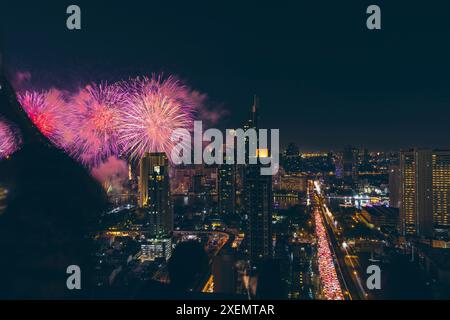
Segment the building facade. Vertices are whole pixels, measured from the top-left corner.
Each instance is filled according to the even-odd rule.
[[[139,190],[139,205],[147,211],[149,218],[150,228],[153,232],[155,236],[166,234],[170,234],[173,230],[173,207],[171,202],[169,176],[169,162],[166,153],[146,153],[141,160],[140,165]]]
[[[413,149],[415,150],[403,151],[400,154],[401,194],[400,216],[401,222],[401,232],[404,236],[413,235],[424,237],[433,237],[438,233],[449,229],[450,208],[449,204],[450,194],[450,151],[433,150],[425,149]]]
[[[398,165],[390,165],[389,168],[389,206],[395,208],[400,208],[401,202],[401,184],[400,186],[401,180],[401,175],[400,166]]]
[[[247,244],[251,262],[255,263],[259,260],[265,258],[272,257],[272,218],[273,204],[272,179],[272,175],[261,175],[261,169],[262,165],[260,163],[256,164],[245,164],[243,170],[243,208],[248,217]],[[254,103],[251,109],[250,119],[246,124],[246,129],[254,128],[258,130],[259,114],[258,99],[255,97]],[[260,153],[257,148],[257,155],[252,155],[247,152],[248,158],[259,156],[269,156],[268,150]]]
[[[231,215],[235,214],[236,210],[236,165],[232,164],[222,164],[218,166],[218,203],[219,215]]]

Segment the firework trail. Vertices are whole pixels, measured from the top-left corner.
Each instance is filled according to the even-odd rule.
[[[64,143],[63,138],[65,136],[64,131],[66,126],[64,120],[66,115],[65,108],[66,103],[62,94],[60,91],[54,89],[44,92],[33,92],[27,91],[22,94],[18,94],[18,100],[31,120],[41,132],[55,144],[60,147],[62,147]]]
[[[98,165],[103,161],[111,156],[119,154],[117,125],[118,123],[119,111],[125,100],[125,92],[116,85],[110,85],[105,83],[98,85],[94,84],[86,86],[79,94],[73,97],[70,104],[73,109],[71,113],[71,123],[72,131],[76,133],[67,147],[69,154],[87,166],[94,167]]]
[[[0,118],[0,159],[6,158],[16,151],[20,146],[21,142],[20,135],[14,130],[12,126],[5,121]]]
[[[192,98],[191,91],[172,76],[165,79],[161,76],[154,76],[151,78],[143,77],[134,79],[121,85],[125,92],[127,92],[127,98],[123,107],[120,111],[120,120],[118,125],[119,139],[119,144],[123,151],[133,160],[139,159],[147,152],[165,152],[170,158],[171,152],[175,144],[171,139],[173,130],[181,128],[191,129],[193,122],[193,115],[195,107],[195,102]]]

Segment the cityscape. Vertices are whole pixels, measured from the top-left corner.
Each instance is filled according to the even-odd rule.
[[[364,88],[331,91],[329,82],[306,77],[295,84],[300,92],[288,92],[276,106],[277,98],[266,91],[292,91],[288,82],[276,86],[272,76],[260,80],[259,87],[245,89],[234,96],[222,87],[216,90],[210,80],[221,76],[201,70],[187,71],[165,56],[150,72],[129,71],[129,64],[139,64],[141,57],[120,51],[111,61],[130,59],[112,77],[106,77],[95,69],[75,83],[67,76],[61,85],[52,79],[71,58],[45,63],[43,77],[37,67],[28,73],[27,64],[42,64],[33,56],[22,67],[15,55],[19,50],[4,26],[4,40],[0,49],[0,299],[253,300],[441,300],[450,298],[450,150],[448,124],[448,93],[423,91],[427,105],[392,110],[391,103],[422,103],[406,85],[394,93],[390,84],[373,88],[373,80]],[[192,147],[182,139],[195,138],[194,121],[203,121],[205,128],[230,133],[224,141],[201,141],[200,153],[222,161],[177,163],[173,160],[178,141],[184,147]],[[337,106],[349,104],[348,109],[311,111],[316,102],[302,105],[300,95],[317,91],[302,83],[310,81],[323,85],[317,99],[324,103],[335,98]],[[342,82],[362,87],[357,65],[347,78],[342,74]],[[264,141],[263,130],[279,130],[279,140]],[[392,66],[388,65],[374,75],[379,81]],[[92,61],[80,54],[88,65],[101,60],[92,52]],[[333,72],[329,60],[319,73]],[[175,155],[191,158],[190,148]],[[242,83],[259,79],[242,74]],[[92,23],[95,37],[104,31]],[[266,62],[268,70],[278,68],[278,63]],[[407,84],[410,75],[394,75]],[[429,124],[428,104],[436,124]],[[261,172],[269,167],[276,168],[270,176]],[[187,134],[174,138],[174,132],[181,129]],[[96,43],[94,51],[110,45]],[[244,153],[244,164],[234,160]],[[239,101],[239,106],[228,107],[231,101]],[[345,87],[338,80],[333,85]]]

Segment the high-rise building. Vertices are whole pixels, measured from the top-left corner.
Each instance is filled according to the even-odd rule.
[[[415,149],[416,150],[402,151],[400,155],[401,187],[401,204],[400,208],[401,226],[402,235],[416,235],[426,237],[431,237],[442,229],[447,230],[450,226],[450,151],[431,150]]]
[[[219,214],[224,215],[231,214],[235,214],[236,210],[236,166],[233,164],[228,164],[224,164],[218,165],[218,202]]]
[[[401,152],[400,157],[401,183],[401,197],[400,220],[400,226],[401,234],[405,236],[408,235],[416,235],[417,219],[416,175],[416,169],[414,153],[412,150],[407,152]]]
[[[389,166],[389,206],[395,208],[400,208],[401,200],[401,193],[400,191],[401,187],[400,182],[401,184],[401,175],[400,166],[398,165],[393,165]]]
[[[369,165],[370,159],[369,153],[368,149],[364,148],[363,153],[362,160],[362,164],[366,166]]]
[[[259,114],[258,110],[259,106],[259,97],[256,95],[254,95],[254,99],[253,104],[250,111],[249,117],[245,123],[244,124],[244,130],[246,130],[250,128],[254,128],[255,129],[259,128]]]
[[[337,153],[334,161],[335,169],[335,174],[336,178],[340,179],[344,179],[343,159],[342,153]]]
[[[344,149],[342,158],[343,172],[344,179],[346,179],[350,181],[356,181],[358,177],[358,167],[357,162],[359,151],[355,148],[350,146],[346,146]]]
[[[140,165],[140,173],[139,182],[140,196],[139,201],[140,207],[145,208],[148,213],[150,219],[151,229],[155,235],[170,234],[173,230],[173,209],[170,195],[169,172],[169,166],[168,159],[165,153],[158,153],[146,153],[141,160]]]
[[[243,203],[244,211],[248,217],[247,243],[251,262],[254,263],[263,258],[267,258],[272,256],[272,235],[271,231],[273,203],[272,186],[272,175],[262,175],[261,170],[262,164],[257,164],[246,164],[243,169]],[[251,109],[250,119],[247,123],[247,129],[258,129],[258,121],[259,117],[258,112],[258,99],[255,97],[254,103]],[[251,155],[247,153],[248,158],[258,156],[269,156],[268,150],[264,150],[268,152],[257,152],[257,155]]]
[[[433,216],[434,227],[437,232],[441,230],[449,232],[450,226],[450,151],[435,151],[432,155],[431,163],[432,167],[432,182]]]
[[[367,148],[363,148],[358,156],[358,162],[359,172],[370,172],[372,169],[372,167],[370,163],[370,154]]]
[[[401,225],[400,227],[402,235],[416,235],[428,237],[432,235],[432,216],[431,181],[431,150],[417,150],[401,151],[400,156],[401,184],[401,205],[400,209]]]
[[[144,155],[144,156],[140,161],[139,179],[138,183],[139,193],[138,201],[139,203],[139,207],[143,208],[147,206],[148,202],[148,188],[150,168],[149,167],[148,153]]]
[[[296,173],[301,171],[301,159],[299,150],[298,146],[293,143],[290,143],[286,149],[284,154],[283,157],[283,166],[284,170],[288,173]]]
[[[261,175],[259,165],[249,165],[245,168],[244,185],[244,210],[247,214],[249,219],[248,234],[250,259],[254,262],[261,258],[272,257],[272,236],[271,232],[273,200],[272,189],[272,177],[269,175]]]

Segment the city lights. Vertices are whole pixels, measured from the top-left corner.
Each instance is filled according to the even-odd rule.
[[[343,300],[344,298],[340,284],[337,275],[334,263],[332,254],[328,243],[326,231],[320,214],[319,210],[315,210],[314,214],[314,218],[316,227],[317,243],[317,250],[319,271],[320,275],[321,283],[323,287],[323,293],[324,297],[328,300]]]
[[[179,318],[188,315],[211,319],[224,315],[272,315],[274,319],[309,316],[302,308],[311,304],[315,316],[323,311],[321,305],[350,306],[352,317],[356,312],[355,305],[367,300],[445,300],[450,298],[450,81],[450,47],[444,42],[450,35],[449,12],[442,4],[431,5],[391,1],[387,4],[366,5],[344,0],[325,5],[312,1],[300,0],[287,3],[250,1],[198,3],[194,1],[83,1],[71,6],[51,1],[10,1],[0,8],[0,300],[144,300],[144,306],[125,310],[142,309],[148,317]],[[118,311],[118,304],[100,311]]]

